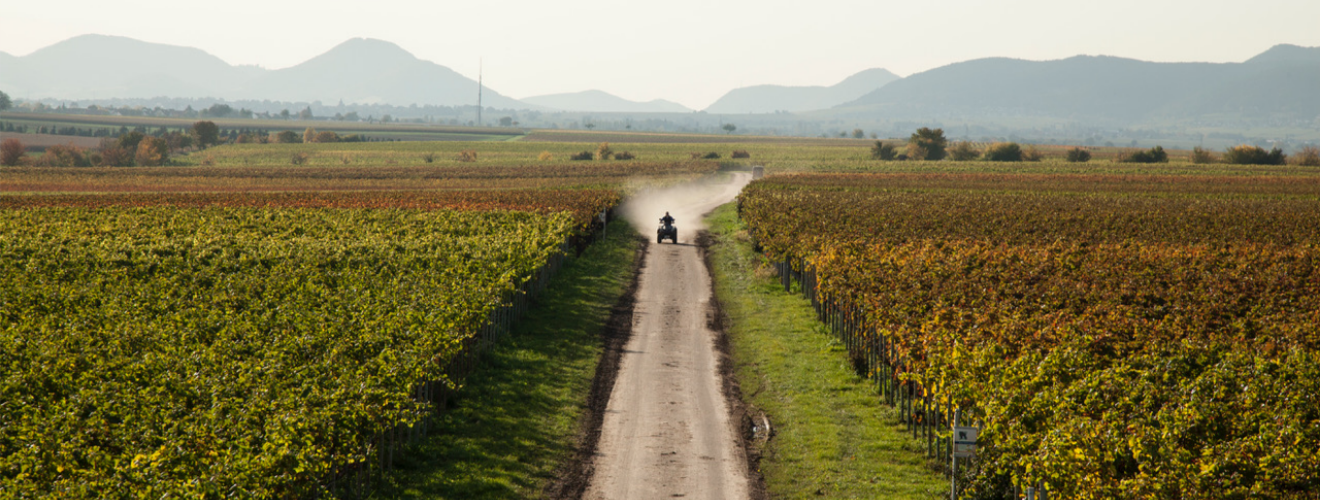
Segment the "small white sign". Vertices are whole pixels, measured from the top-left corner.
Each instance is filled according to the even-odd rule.
[[[953,444],[954,446],[954,455],[957,457],[971,457],[975,455],[977,444],[977,440],[979,433],[979,428],[973,427],[964,427],[960,426],[954,428]]]

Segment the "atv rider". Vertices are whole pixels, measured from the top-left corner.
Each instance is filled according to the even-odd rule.
[[[660,218],[660,222],[668,226],[672,226],[675,220],[667,211],[664,217]]]

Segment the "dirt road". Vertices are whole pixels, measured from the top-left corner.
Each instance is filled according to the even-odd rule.
[[[744,499],[748,497],[747,461],[726,402],[715,343],[716,334],[708,326],[708,316],[711,312],[710,279],[695,241],[702,214],[733,199],[751,177],[737,173],[729,183],[679,187],[639,194],[624,209],[633,224],[651,238],[650,249],[640,277],[633,317],[632,334],[624,350],[601,429],[593,473],[584,498],[595,500],[670,499]],[[654,232],[657,220],[667,209],[677,220],[679,244],[655,243]]]

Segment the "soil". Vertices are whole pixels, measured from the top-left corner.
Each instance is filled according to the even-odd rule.
[[[601,365],[597,379],[612,379],[612,387],[597,429],[586,432],[596,446],[580,450],[593,456],[590,464],[579,467],[577,478],[588,477],[582,497],[589,499],[704,498],[741,499],[760,497],[759,480],[750,480],[745,438],[746,419],[728,365],[718,307],[714,301],[709,273],[697,242],[701,215],[733,199],[750,178],[748,174],[736,174],[722,182],[675,187],[637,194],[624,209],[636,227],[644,228],[667,211],[677,218],[680,234],[678,244],[649,242],[638,280],[630,316],[631,328],[614,367]],[[576,488],[563,488],[556,497],[577,498]],[[592,401],[591,409],[596,411],[600,401]]]

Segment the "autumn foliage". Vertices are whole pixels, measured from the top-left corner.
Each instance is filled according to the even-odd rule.
[[[25,153],[25,148],[21,142],[15,138],[8,138],[0,142],[0,165],[7,166],[15,166],[19,165]]]

